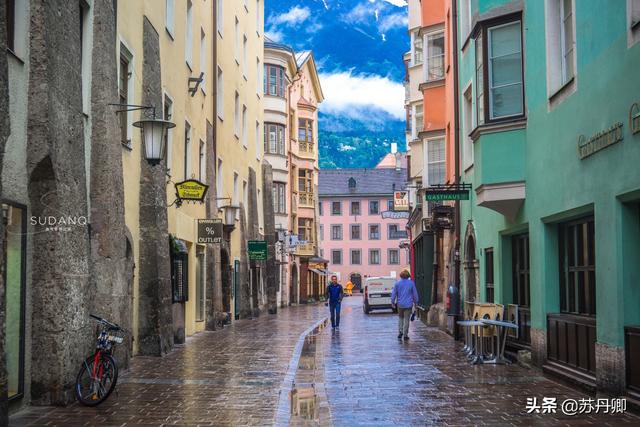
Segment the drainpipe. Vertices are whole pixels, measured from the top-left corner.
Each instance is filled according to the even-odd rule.
[[[458,69],[458,21],[457,0],[452,0],[452,33],[453,37],[452,44],[454,54],[453,59],[454,91],[454,123],[455,183],[460,184],[460,136],[459,113],[459,92]],[[461,303],[460,282],[460,250],[461,228],[461,222],[460,201],[456,201],[455,204],[455,263],[454,286],[457,291],[457,312],[454,317],[454,323],[459,316]],[[454,339],[459,339],[459,330],[456,323],[453,325]]]

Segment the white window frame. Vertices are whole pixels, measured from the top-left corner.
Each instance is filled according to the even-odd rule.
[[[93,13],[92,2],[83,1],[81,1],[82,10],[80,10],[83,28],[81,44],[82,56],[81,73],[82,95],[82,103],[83,113],[88,116],[91,114],[91,85],[92,75],[91,71],[93,36]],[[19,6],[20,1],[18,0],[15,5],[16,13]],[[14,30],[14,46],[16,33]]]
[[[575,2],[572,0],[572,10],[571,14],[573,37],[573,52],[572,56],[573,66],[573,76],[566,80],[565,73],[566,66],[564,40],[565,42],[565,31],[562,24],[563,0],[545,0],[545,30],[546,52],[547,76],[547,93],[549,100],[549,108],[552,109],[573,93],[577,88],[577,77],[578,73],[577,64],[577,52],[575,10]]]
[[[239,91],[235,91],[234,106],[234,133],[235,137],[239,140],[240,134],[240,122],[241,118],[240,116],[241,112],[240,107],[240,96],[238,92]]]
[[[570,0],[572,9],[568,14],[565,8],[565,1],[560,0],[559,4],[560,8],[560,30],[561,40],[560,44],[561,60],[562,67],[561,80],[562,85],[566,84],[575,77],[575,25],[573,20],[574,12],[574,0]],[[567,51],[565,40],[566,42],[566,29],[564,22],[567,18],[571,19],[571,29],[573,33],[573,44]],[[573,62],[572,67],[573,72],[571,75],[567,75],[567,60],[566,56],[571,54],[570,62]]]
[[[248,121],[247,117],[248,113],[248,109],[246,105],[243,104],[242,109],[242,144],[245,149],[249,148],[248,147]]]
[[[445,48],[445,37],[444,30],[439,30],[428,33],[424,35],[423,46],[425,81],[436,81],[441,80],[445,78],[445,57],[446,53]],[[429,50],[429,42],[430,38],[437,38],[441,36],[443,40],[443,51],[441,55],[442,59],[442,76],[433,78],[429,78],[429,71],[431,64],[431,60],[432,56]],[[437,56],[433,56],[434,58]]]
[[[343,227],[341,224],[332,224],[330,227],[330,240],[335,241],[340,241],[344,240]],[[334,228],[338,230],[338,236],[340,237],[334,237]]]
[[[411,33],[411,67],[422,65],[424,61],[424,38],[420,36],[419,31],[416,30]],[[416,52],[416,42],[421,40],[422,44],[422,49],[421,58],[418,63]]]
[[[264,83],[261,74],[263,71],[263,67],[261,61],[259,57],[256,57],[256,94],[259,99],[264,88],[263,87]]]
[[[238,206],[239,204],[239,174],[238,172],[234,170],[233,173],[233,183],[232,204]],[[239,219],[240,211],[241,210],[237,209],[235,215],[236,220],[238,220]],[[247,206],[244,206],[245,211],[246,210]]]
[[[263,24],[261,17],[261,4],[260,0],[256,0],[256,32],[258,37],[260,37],[262,24]]]
[[[174,0],[165,0],[165,28],[167,32],[173,41],[174,23]]]
[[[256,159],[259,160],[261,159],[261,148],[260,140],[263,135],[263,134],[260,130],[260,122],[256,120],[255,127],[255,143],[256,155]]]
[[[203,183],[207,182],[206,169],[206,143],[201,138],[199,141],[199,154],[198,158],[199,164],[199,181],[203,182]]]
[[[224,8],[224,0],[216,0],[216,28],[218,33],[221,38],[223,37],[224,23],[224,14],[223,16]]]
[[[193,5],[191,0],[187,0],[186,9],[185,48],[185,60],[189,68],[192,69],[193,55]]]
[[[223,71],[219,65],[217,68],[216,102],[217,115],[220,120],[224,120],[224,76]]]
[[[243,43],[242,48],[242,71],[244,79],[247,80],[247,51],[248,39],[246,35],[247,34],[243,34],[243,40],[242,38]]]
[[[380,249],[369,249],[369,265],[381,265],[381,258]],[[373,262],[373,254],[376,253],[377,255],[377,262]]]
[[[223,190],[224,187],[223,182],[223,165],[224,167],[223,159],[219,156],[217,160],[216,181],[216,188],[218,200],[217,201],[217,208],[221,208],[225,202],[220,198],[225,197]]]
[[[120,37],[120,51],[118,57],[118,73],[120,72],[120,57],[124,52],[124,55],[128,61],[127,99],[127,104],[135,104],[134,99],[134,84],[135,80],[134,75],[135,70],[134,65],[135,56],[133,51],[127,43]],[[133,111],[129,111],[121,114],[126,114],[127,120],[127,137],[130,146],[132,144],[133,130]],[[120,80],[120,76],[118,75],[118,83]]]
[[[192,126],[189,120],[185,118],[185,127],[184,138],[185,136],[184,145],[185,143],[183,157],[184,174],[184,179],[186,180],[191,178],[192,166],[192,147],[193,135],[194,131]]]
[[[166,153],[166,162],[167,174],[171,175],[171,172],[173,160],[173,155],[172,151],[173,147],[173,133],[174,129],[167,129],[167,141],[165,149]],[[174,104],[174,100],[166,90],[163,93],[163,103],[162,105],[163,119],[170,121],[173,116]],[[170,117],[164,117],[164,113],[167,99],[169,101]]]
[[[474,164],[474,152],[473,141],[470,135],[473,129],[473,89],[470,81],[463,92],[462,126],[463,150],[463,170],[466,170]]]
[[[445,167],[444,172],[443,183],[446,182],[446,142],[445,135],[441,136],[425,139],[423,143],[424,145],[424,157],[425,155],[424,163],[425,167],[424,178],[425,186],[428,187],[434,185],[441,183],[434,183],[430,182],[429,176],[429,172],[431,165],[444,164]],[[429,144],[436,142],[437,141],[442,141],[445,154],[443,160],[433,161],[429,158]]]
[[[207,66],[207,43],[206,34],[203,28],[201,26],[200,37],[200,70],[202,74],[202,80],[200,84],[200,88],[203,94],[206,94],[206,90]]]
[[[388,251],[387,256],[388,264],[391,265],[400,265],[401,263],[401,259],[400,250],[396,248],[389,248]],[[394,251],[397,255],[397,262],[392,262],[392,258],[391,255]]]
[[[421,101],[412,106],[413,111],[412,118],[412,138],[417,139],[420,132],[424,130],[424,105]],[[418,116],[422,117],[422,129],[419,129],[418,124]],[[418,115],[418,106],[422,107],[422,113]]]
[[[492,50],[491,35],[492,31],[517,24],[519,26],[520,44],[520,48],[521,68],[523,64],[522,20],[515,20],[500,25],[492,26],[487,28],[487,62],[486,66],[487,72],[487,78],[488,88],[485,88],[485,95],[488,95],[489,120],[500,120],[512,117],[522,116],[524,113],[524,72],[520,73],[520,83],[510,83],[496,87],[492,86]],[[493,89],[509,86],[513,86],[520,84],[521,90],[521,95],[520,112],[512,114],[496,117],[494,116],[492,99],[493,99]],[[517,52],[513,52],[503,56],[511,55]]]
[[[237,16],[234,17],[235,21],[234,32],[235,38],[234,53],[234,57],[237,65],[239,66],[240,64],[240,32],[239,21]]]
[[[632,46],[636,43],[640,41],[640,0],[627,0],[627,13],[628,43],[628,47]]]

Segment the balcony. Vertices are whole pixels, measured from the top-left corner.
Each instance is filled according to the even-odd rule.
[[[315,254],[315,244],[313,243],[304,243],[306,244],[301,244],[297,246],[295,251],[295,255],[300,256],[314,256]]]
[[[315,145],[313,142],[309,141],[302,141],[302,140],[298,142],[299,148],[299,153],[301,157],[310,158],[315,158],[315,154],[314,149]]]
[[[314,208],[314,197],[313,193],[299,193],[298,198],[299,206],[301,207]]]

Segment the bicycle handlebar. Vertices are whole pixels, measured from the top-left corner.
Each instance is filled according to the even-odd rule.
[[[121,327],[116,324],[110,322],[105,319],[95,315],[91,314],[90,313],[90,317],[96,320],[101,323],[105,324],[106,325],[111,329],[118,330],[123,330]]]

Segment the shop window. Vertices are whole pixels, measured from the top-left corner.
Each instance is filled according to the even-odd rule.
[[[178,239],[172,238],[171,257],[171,271],[172,293],[172,301],[175,303],[183,303],[188,301],[188,250],[185,243]]]
[[[493,248],[485,249],[485,291],[486,289],[485,298],[486,302],[490,303],[494,303],[494,257]]]
[[[560,307],[562,313],[592,316],[596,316],[596,282],[595,259],[595,226],[593,216],[559,225]]]
[[[8,394],[10,400],[22,396],[24,387],[24,349],[25,331],[24,326],[25,304],[26,268],[26,207],[5,202],[2,205],[2,211],[5,224],[4,239],[5,255],[4,253],[6,302],[5,323],[5,348]]]

